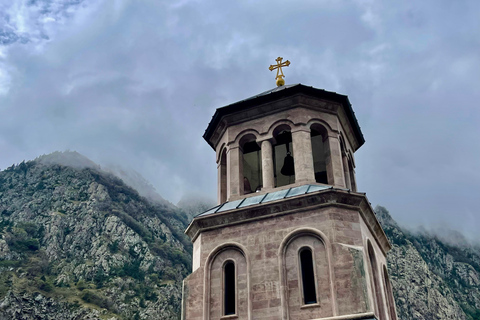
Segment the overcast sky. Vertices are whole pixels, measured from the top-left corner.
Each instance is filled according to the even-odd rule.
[[[299,83],[348,95],[367,142],[356,153],[358,191],[365,191],[373,205],[380,204],[386,207],[398,222],[408,225],[448,225],[471,235],[478,234],[480,223],[478,204],[480,199],[480,1],[445,0],[397,1],[357,0],[268,1],[50,0],[0,0],[0,169],[57,150],[75,150],[103,165],[113,163],[134,168],[153,184],[162,196],[175,204],[184,193],[200,192],[212,198],[216,198],[216,176],[215,153],[201,137],[215,109],[273,88],[275,74],[267,69],[279,55],[292,62],[284,71],[286,84]]]

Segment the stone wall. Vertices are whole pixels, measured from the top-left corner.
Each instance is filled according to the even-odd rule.
[[[362,215],[356,210],[332,205],[311,210],[300,209],[294,212],[284,213],[265,219],[260,218],[231,225],[226,225],[201,232],[201,236],[196,238],[194,246],[200,250],[199,267],[185,281],[185,308],[184,319],[192,320],[201,319],[221,319],[222,301],[223,294],[221,282],[223,262],[227,259],[235,259],[238,270],[237,278],[238,316],[229,316],[225,318],[274,320],[281,319],[313,319],[352,314],[366,314],[372,312],[372,300],[364,247],[365,237],[371,237],[370,233],[362,232]],[[316,305],[303,305],[299,273],[298,250],[306,246],[312,248],[315,264],[316,291],[318,300]],[[384,253],[375,245],[377,257],[384,261]],[[242,300],[245,296],[249,297],[246,305]],[[234,215],[235,211],[226,214]]]

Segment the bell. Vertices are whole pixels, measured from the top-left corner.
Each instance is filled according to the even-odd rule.
[[[287,154],[284,160],[284,163],[282,168],[280,172],[281,172],[282,175],[288,176],[292,176],[295,174],[294,165],[294,160],[289,151]]]

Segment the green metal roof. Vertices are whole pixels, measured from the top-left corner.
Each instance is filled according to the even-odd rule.
[[[334,186],[322,185],[304,185],[287,189],[280,190],[260,195],[223,203],[223,204],[216,206],[196,216],[197,217],[201,217],[213,214],[242,208],[255,205],[262,204],[278,200],[292,197],[305,194],[308,194],[328,189],[334,189]],[[335,188],[341,190],[347,190],[349,189]]]

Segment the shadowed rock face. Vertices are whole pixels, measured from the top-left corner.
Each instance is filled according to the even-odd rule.
[[[87,158],[62,154],[44,156],[35,161],[24,162],[0,172],[0,319],[111,319],[174,319],[178,317],[181,297],[181,282],[191,266],[191,245],[183,234],[187,221],[185,215],[171,205],[152,204],[117,178],[102,171]]]
[[[425,231],[418,233],[412,233],[400,227],[391,217],[385,208],[377,206],[375,210],[378,218],[382,224],[386,234],[392,244],[392,249],[387,256],[389,272],[396,301],[398,315],[398,319],[466,319],[470,320],[479,319],[480,315],[480,252],[460,235],[454,232],[453,243],[445,232],[440,235],[431,234]]]

